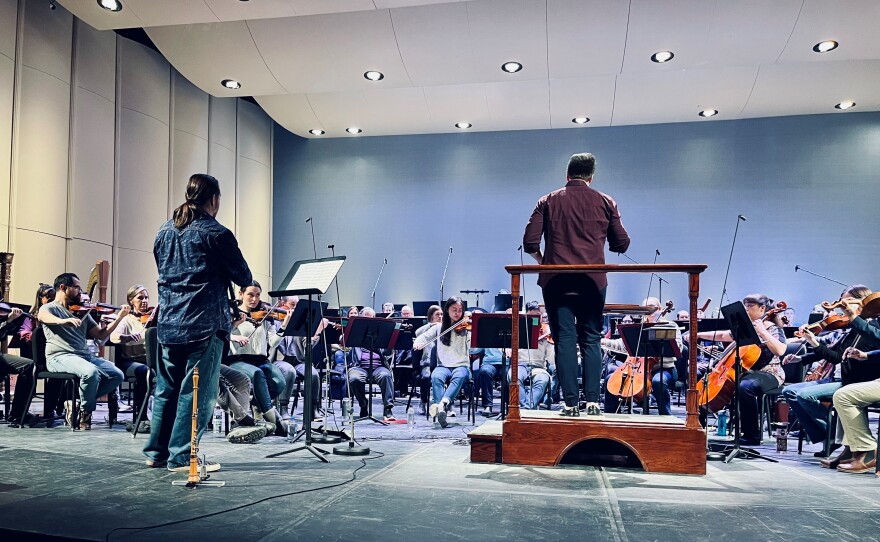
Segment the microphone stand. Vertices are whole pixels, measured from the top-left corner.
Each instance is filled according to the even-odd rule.
[[[724,305],[724,301],[726,294],[726,286],[728,279],[730,269],[735,246],[738,232],[738,228],[740,221],[744,221],[747,219],[742,215],[738,215],[733,240],[731,247],[730,253],[724,280],[723,285],[722,292],[721,296],[719,300],[719,314],[720,312],[720,307]]]
[[[371,305],[374,310],[376,305],[375,301],[376,297],[376,290],[385,267],[388,262],[387,258],[383,258],[383,264],[381,268],[379,273],[371,295]]]
[[[807,269],[802,266],[796,265],[795,268],[795,272],[803,271],[809,274],[826,280],[840,285],[847,289],[852,285],[845,284],[841,282],[823,275],[813,272]]]
[[[327,392],[327,400],[326,409],[324,415],[324,420],[321,427],[321,434],[311,440],[315,442],[323,444],[334,444],[342,442],[342,438],[334,435],[330,435],[327,428],[329,419],[329,414],[332,410],[332,404],[330,380],[330,351],[327,344],[327,340],[326,327],[324,327],[321,334],[323,343],[324,353],[325,377],[324,382]],[[331,255],[335,258],[335,245],[332,244],[327,246],[331,251]],[[338,295],[338,283],[337,286],[336,284]],[[337,280],[334,276],[334,282]]]
[[[453,250],[453,246],[450,246],[446,262],[441,280],[440,287],[440,300],[441,304],[445,302],[444,293],[444,285],[449,263]]]

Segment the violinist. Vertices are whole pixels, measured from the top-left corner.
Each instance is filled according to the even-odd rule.
[[[460,297],[452,296],[444,302],[441,324],[433,323],[414,340],[414,350],[424,349],[429,343],[436,341],[434,348],[437,359],[437,365],[431,373],[433,400],[428,412],[444,428],[448,426],[447,418],[452,402],[470,376],[470,333],[468,326],[470,319],[464,312],[464,303]]]
[[[371,384],[375,383],[380,387],[383,406],[383,416],[386,420],[393,421],[393,402],[394,398],[393,385],[393,376],[391,371],[386,365],[386,355],[390,357],[391,352],[386,350],[374,351],[360,347],[355,347],[351,349],[349,358],[351,362],[347,373],[350,389],[360,405],[360,418],[365,418],[369,416],[369,411],[365,387],[369,379]],[[360,313],[361,317],[372,318],[376,317],[375,311],[370,307],[364,307]]]
[[[269,361],[269,350],[275,348],[282,338],[276,330],[273,319],[266,317],[259,320],[249,317],[253,313],[265,309],[260,300],[262,289],[257,281],[253,280],[247,285],[239,288],[239,309],[243,316],[233,324],[230,336],[231,353],[225,362],[233,368],[248,375],[253,385],[254,407],[257,412],[257,418],[261,417],[267,423],[267,427],[274,428],[275,436],[286,436],[287,432],[284,420],[271,401],[282,392],[285,386],[284,376],[279,368]]]
[[[10,422],[10,427],[18,427],[23,424],[38,421],[25,410],[25,404],[34,384],[34,361],[17,355],[0,353],[0,375],[17,375],[13,401],[5,419]],[[24,312],[19,308],[4,307],[10,309],[7,315],[3,316],[0,325],[0,340],[5,339],[9,331],[10,324],[22,316]],[[7,388],[6,393],[11,392]]]
[[[36,317],[40,307],[54,300],[56,292],[52,285],[41,283],[36,291],[34,303],[29,312],[34,318],[25,319],[18,331],[20,340],[22,344],[21,352],[23,357],[32,359],[32,335],[34,330],[41,325]],[[63,416],[63,404],[61,403],[62,381],[57,379],[47,379],[44,385],[43,419],[47,428],[53,427],[55,422],[55,415]]]
[[[748,371],[743,374],[737,391],[741,420],[742,436],[739,444],[753,446],[761,443],[761,432],[759,414],[761,401],[763,394],[782,385],[786,378],[779,359],[786,351],[786,341],[782,327],[774,320],[764,318],[772,302],[766,295],[757,293],[746,296],[742,301],[760,340],[760,355]],[[714,340],[729,343],[734,341],[730,331],[706,331],[697,333],[699,339]]]
[[[275,351],[270,357],[274,360],[273,364],[280,370],[284,378],[285,386],[277,398],[281,416],[287,418],[289,405],[297,380],[304,380],[306,372],[305,367],[306,361],[310,359],[312,348],[319,340],[322,326],[312,338],[311,344],[307,346],[305,337],[283,336],[287,325],[299,301],[298,296],[283,296],[281,300],[281,308],[287,312],[283,320],[275,322],[281,338],[275,350],[284,357],[280,360],[276,359]],[[312,391],[311,395],[312,399],[311,411],[313,421],[320,421],[317,417],[317,408],[320,397],[320,379],[317,371],[313,371],[311,381]]]
[[[547,336],[539,339],[538,349],[518,349],[518,381],[520,389],[520,407],[527,409],[537,409],[543,398],[550,383],[549,367],[554,364],[554,347]],[[523,332],[528,332],[528,327],[531,323],[530,317],[541,318],[538,301],[531,301],[526,304],[527,328]],[[507,381],[511,381],[512,371],[508,369]],[[531,379],[531,386],[526,386],[526,379]]]
[[[135,412],[138,412],[145,399],[148,388],[147,376],[148,372],[146,356],[145,336],[146,332],[145,320],[150,317],[152,312],[149,306],[150,299],[149,294],[145,286],[141,284],[135,284],[128,289],[126,298],[127,304],[131,311],[120,323],[110,337],[111,342],[119,345],[116,351],[116,366],[124,373],[126,378],[136,378],[133,406]]]
[[[419,411],[420,415],[426,415],[430,399],[431,377],[431,357],[436,343],[428,343],[423,349],[419,368],[415,378],[419,387],[419,392],[420,402]],[[426,331],[434,324],[441,324],[443,316],[442,308],[438,305],[431,305],[426,312],[427,319],[427,323],[416,330],[413,337],[417,337]],[[489,393],[489,404],[491,404],[491,391]],[[491,379],[489,389],[491,390]]]
[[[850,449],[851,457],[837,466],[838,471],[854,474],[869,472],[876,470],[877,441],[874,437],[868,424],[868,416],[866,408],[880,400],[880,377],[872,380],[845,385],[833,394],[833,402],[844,430],[843,443]],[[852,359],[854,363],[863,363],[877,365],[880,360],[880,350],[864,351],[851,347],[844,352],[844,359]]]
[[[676,366],[676,357],[671,355],[665,357],[651,368],[651,393],[658,405],[658,411],[660,415],[671,415],[671,394],[678,376]],[[644,322],[656,324],[654,328],[664,328],[675,329],[675,340],[680,351],[683,345],[681,331],[679,327],[672,322],[668,322],[660,308],[660,300],[655,297],[649,297],[643,301],[643,305],[650,308],[651,312],[644,317]],[[604,410],[609,413],[618,411],[621,398],[606,388]],[[622,339],[608,339],[604,338],[600,340],[602,346],[616,352],[626,351]],[[662,387],[659,379],[663,378]],[[663,391],[662,397],[660,393],[661,386]]]
[[[42,306],[38,312],[38,318],[45,328],[47,369],[54,372],[64,372],[76,374],[80,379],[80,392],[81,408],[79,419],[73,418],[74,406],[71,400],[65,401],[66,419],[71,428],[91,429],[92,414],[96,407],[96,399],[115,390],[124,379],[123,373],[110,362],[95,355],[89,351],[86,342],[88,337],[98,342],[106,340],[131,310],[128,306],[122,308],[112,323],[105,328],[97,324],[88,313],[80,318],[70,311],[69,306],[80,304],[81,287],[79,278],[74,273],[63,273],[54,280],[56,296],[54,301]]]
[[[828,432],[827,421],[828,409],[821,403],[830,401],[837,390],[846,385],[870,381],[880,377],[880,365],[848,360],[843,356],[847,349],[853,347],[866,351],[880,348],[880,327],[875,319],[867,320],[858,315],[860,301],[873,293],[866,285],[852,285],[842,293],[841,298],[851,319],[849,327],[843,331],[842,337],[832,344],[826,344],[810,330],[808,326],[801,326],[800,332],[812,351],[802,356],[787,356],[786,361],[807,364],[822,360],[840,368],[839,378],[832,375],[824,380],[788,385],[782,393],[812,443],[823,442]],[[841,462],[851,458],[851,450],[845,446],[840,455],[833,459],[823,460],[822,465],[827,468],[837,468]],[[839,318],[840,314],[830,314],[827,318]]]

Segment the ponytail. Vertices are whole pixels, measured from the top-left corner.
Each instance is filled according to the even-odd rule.
[[[185,228],[198,218],[205,214],[204,208],[211,200],[215,195],[220,196],[219,182],[211,175],[197,173],[192,175],[189,180],[186,190],[186,201],[174,210],[173,215],[174,226],[179,230]]]

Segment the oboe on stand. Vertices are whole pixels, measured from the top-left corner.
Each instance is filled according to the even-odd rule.
[[[205,470],[205,463],[203,458],[202,472],[199,471],[198,452],[198,393],[199,373],[198,366],[193,369],[193,400],[191,430],[191,441],[190,460],[188,477],[186,482],[180,481],[173,481],[172,486],[184,486],[188,488],[195,488],[199,486],[217,487],[221,487],[225,485],[225,481],[208,481],[209,476]]]

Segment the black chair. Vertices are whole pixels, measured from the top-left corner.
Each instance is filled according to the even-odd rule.
[[[79,396],[80,378],[72,373],[49,371],[46,366],[46,359],[45,355],[46,343],[45,331],[41,325],[32,332],[32,350],[34,365],[34,385],[25,404],[24,413],[28,412],[34,397],[39,396],[36,392],[37,379],[50,380],[62,380],[62,395],[66,389],[68,393],[67,397],[71,402],[73,412],[69,414],[77,427],[71,426],[71,430],[77,429],[78,424],[79,407],[77,403]],[[48,400],[44,393],[44,401]]]
[[[140,424],[145,417],[149,400],[155,390],[156,380],[154,375],[157,367],[160,361],[159,354],[159,343],[156,327],[146,328],[145,335],[146,358],[148,390],[141,405],[132,430],[133,438],[136,438]]]

